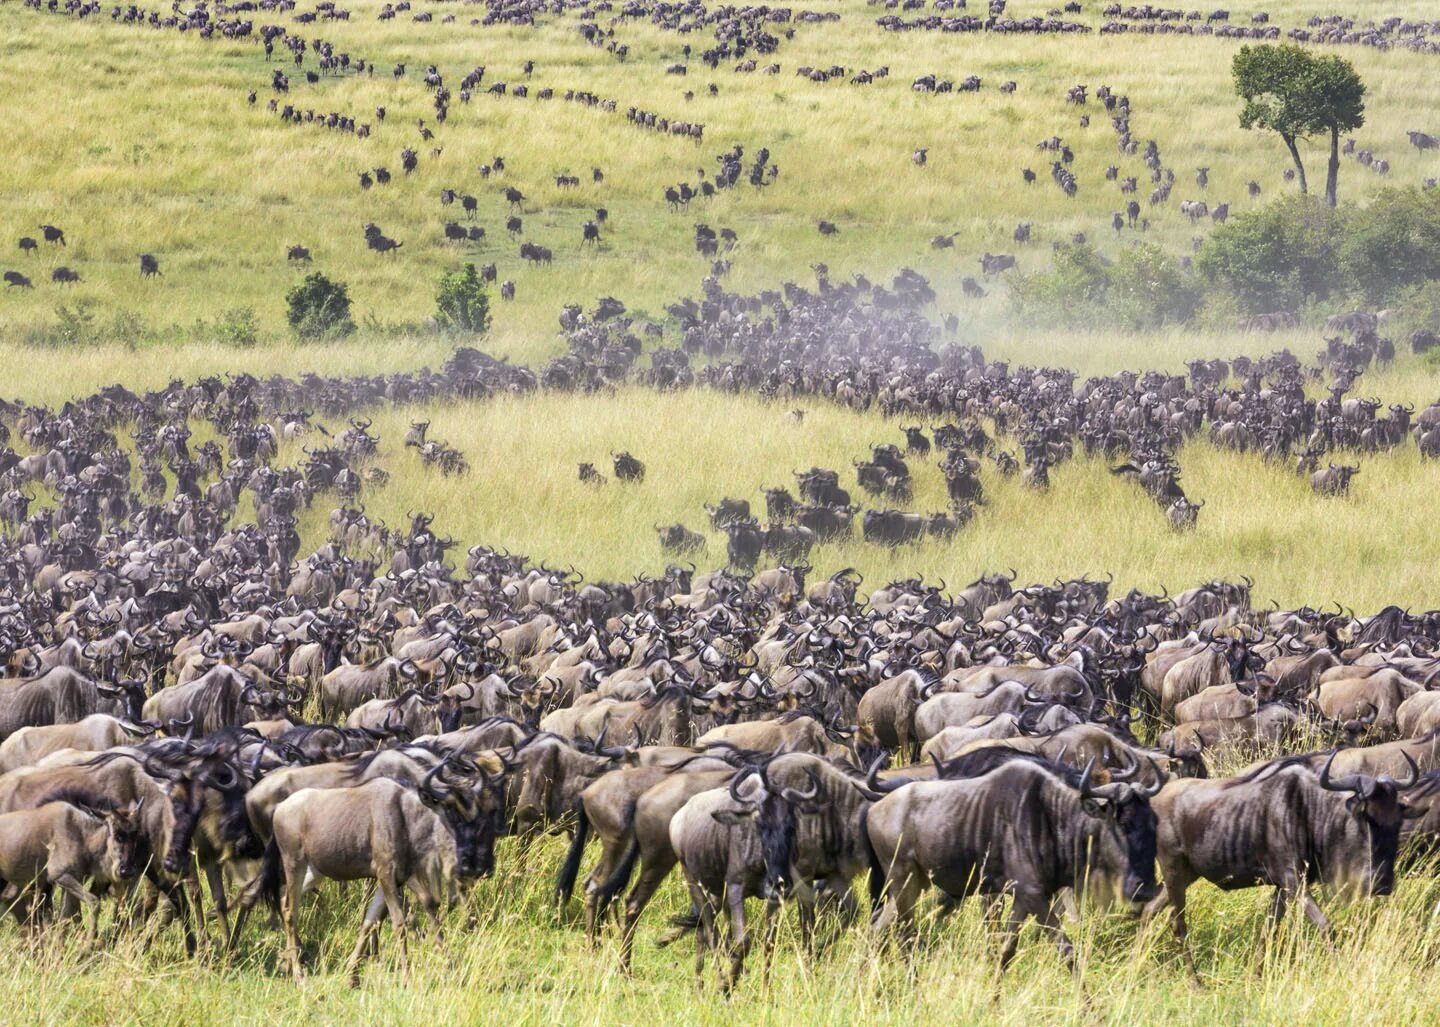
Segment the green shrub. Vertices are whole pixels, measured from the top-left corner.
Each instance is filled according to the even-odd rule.
[[[1074,327],[1079,326],[1139,331],[1192,321],[1201,305],[1204,293],[1194,275],[1156,245],[1142,244],[1125,250],[1112,263],[1086,244],[1068,244],[1057,249],[1052,268],[1018,278],[1011,291],[1017,311],[1029,323]]]
[[[89,345],[97,341],[95,315],[89,304],[81,300],[74,308],[62,304],[56,307],[56,324],[49,334],[51,343],[59,345]]]
[[[1107,306],[1116,326],[1133,332],[1192,322],[1203,301],[1204,291],[1193,272],[1183,267],[1180,261],[1152,244],[1144,243],[1121,252],[1111,272]]]
[[[1055,252],[1052,265],[1049,269],[1017,277],[1012,285],[1011,296],[1016,310],[1028,323],[1059,326],[1077,326],[1105,323],[1104,304],[1110,285],[1110,263],[1090,245],[1070,243],[1060,246]]]
[[[258,324],[253,308],[239,307],[226,310],[215,321],[213,333],[216,340],[226,345],[241,348],[253,347],[258,342]]]
[[[1358,215],[1350,219],[1347,233],[1340,251],[1341,267],[1362,301],[1375,306],[1384,305],[1406,288],[1428,281],[1440,279],[1440,191],[1409,188],[1384,190]]]
[[[351,302],[345,284],[332,282],[320,272],[313,272],[287,294],[287,322],[298,336],[305,339],[313,339],[343,336],[353,333],[356,327],[350,313]]]
[[[474,263],[466,263],[463,267],[445,273],[440,278],[436,299],[437,309],[436,320],[442,329],[453,333],[484,334],[490,326],[489,297]]]
[[[1266,313],[1284,310],[1296,311],[1310,301],[1323,299],[1344,290],[1345,276],[1338,262],[1348,215],[1312,198],[1291,197],[1230,218],[1226,224],[1217,227],[1201,249],[1197,265],[1207,283],[1236,297],[1248,313]]]

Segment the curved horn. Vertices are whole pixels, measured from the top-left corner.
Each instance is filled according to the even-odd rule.
[[[1323,789],[1334,791],[1350,791],[1362,794],[1368,790],[1367,779],[1362,775],[1351,775],[1338,779],[1331,779],[1330,774],[1331,766],[1340,750],[1335,750],[1327,759],[1320,772],[1318,782]]]

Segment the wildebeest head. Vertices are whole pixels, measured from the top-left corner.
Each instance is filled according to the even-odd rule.
[[[457,780],[448,785],[439,783],[452,759],[447,757],[430,770],[422,781],[419,790],[420,797],[445,820],[453,835],[456,848],[456,873],[463,878],[488,877],[494,870],[494,847],[502,825],[505,806],[505,778],[503,772],[492,777],[481,765],[474,777]]]
[[[1134,767],[1121,779],[1099,787],[1090,783],[1095,764],[1093,758],[1083,771],[1078,785],[1081,807],[1085,814],[1100,821],[1099,830],[1112,843],[1095,845],[1095,855],[1101,865],[1118,882],[1121,899],[1134,903],[1148,902],[1159,893],[1155,878],[1158,821],[1149,799],[1158,792],[1165,779],[1164,774],[1152,763],[1153,776],[1151,785],[1139,786],[1128,783],[1128,778],[1139,769]]]
[[[1347,811],[1366,826],[1369,836],[1368,893],[1378,896],[1388,895],[1393,891],[1395,880],[1395,862],[1399,849],[1401,827],[1404,819],[1422,815],[1422,811],[1409,809],[1400,802],[1400,793],[1416,784],[1420,777],[1419,769],[1408,753],[1403,754],[1411,772],[1405,780],[1397,781],[1387,774],[1374,778],[1361,774],[1356,774],[1335,778],[1329,773],[1338,751],[1330,755],[1319,774],[1319,784],[1324,790],[1354,793],[1346,802]]]
[[[140,875],[148,852],[148,831],[143,815],[144,797],[135,803],[105,811],[102,815],[106,825],[108,848],[114,876],[119,880],[132,880]]]
[[[208,793],[213,791],[218,801],[218,834],[221,841],[229,846],[237,858],[258,858],[264,849],[253,831],[244,806],[247,785],[244,776],[226,757],[204,756],[176,768],[163,767],[148,759],[145,771],[166,781],[174,824],[162,866],[171,874],[183,872],[190,859],[195,835],[207,810]]]
[[[753,819],[760,838],[764,869],[762,896],[768,899],[789,895],[794,890],[793,867],[799,815],[816,813],[820,810],[821,784],[814,771],[806,768],[812,785],[805,791],[776,786],[768,777],[765,766],[744,769],[732,779],[729,787],[730,797],[743,806],[740,810],[717,810],[712,816],[721,823],[731,827]],[[758,784],[746,794],[741,794],[741,785],[753,777]]]

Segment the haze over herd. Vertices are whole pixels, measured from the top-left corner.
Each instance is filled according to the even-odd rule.
[[[1228,9],[1017,0],[815,0],[793,6],[635,0],[187,0],[161,7],[87,0],[0,0],[0,100],[12,154],[0,172],[0,358],[0,944],[10,961],[0,997],[17,1021],[579,1021],[1416,1022],[1434,1018],[1440,824],[1440,548],[1431,517],[1440,462],[1440,19],[1418,1],[1352,10],[1304,0]]]

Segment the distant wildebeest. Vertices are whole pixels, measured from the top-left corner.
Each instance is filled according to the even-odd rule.
[[[612,453],[615,475],[618,480],[630,482],[643,482],[646,472],[645,465],[625,450],[617,454]]]
[[[1338,465],[1331,463],[1325,468],[1314,472],[1311,477],[1311,488],[1318,495],[1339,496],[1348,494],[1351,478],[1359,473],[1360,467],[1353,465]]]

